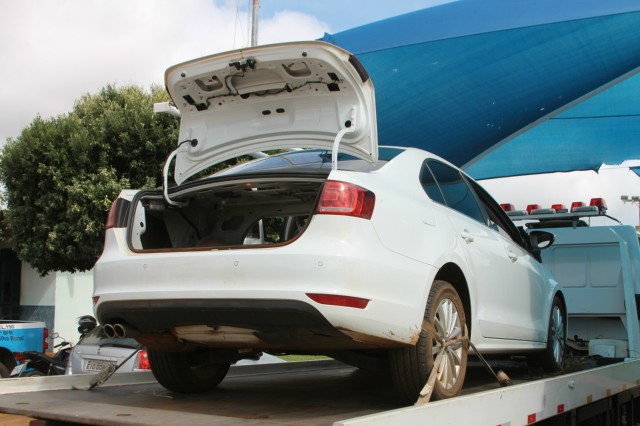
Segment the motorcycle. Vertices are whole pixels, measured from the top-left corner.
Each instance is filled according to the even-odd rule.
[[[21,354],[24,361],[16,366],[13,370],[10,377],[28,377],[41,376],[64,375],[66,370],[67,363],[72,346],[70,343],[63,339],[63,341],[53,347],[59,350],[52,356],[36,351],[26,351]],[[56,332],[52,336],[54,339],[59,337]]]
[[[11,377],[23,377],[46,376],[63,375],[66,373],[67,365],[73,345],[63,338],[62,342],[53,347],[59,350],[52,356],[35,351],[26,351],[21,354],[24,361],[16,366],[11,373]],[[79,341],[83,339],[86,334],[96,327],[97,323],[95,319],[91,316],[84,316],[79,318],[78,323],[78,331],[81,335]],[[59,333],[52,333],[52,339],[60,338]]]

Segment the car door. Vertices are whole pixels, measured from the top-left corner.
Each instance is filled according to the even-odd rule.
[[[433,200],[447,205],[452,210],[448,216],[457,235],[461,247],[471,271],[471,276],[467,278],[475,299],[472,305],[483,337],[520,340],[534,340],[538,338],[539,331],[532,311],[539,308],[532,306],[533,293],[539,293],[538,284],[532,270],[527,267],[527,252],[516,244],[510,244],[509,239],[499,233],[498,228],[490,226],[488,213],[467,179],[455,168],[436,160],[428,160],[427,167],[431,176],[423,169],[421,176],[423,186]]]
[[[469,182],[477,196],[480,203],[488,218],[489,228],[497,234],[511,263],[509,277],[520,290],[518,294],[512,294],[497,298],[495,303],[512,303],[517,297],[523,323],[526,324],[522,340],[543,341],[547,338],[547,323],[550,311],[549,300],[550,302],[549,292],[553,290],[548,271],[528,250],[521,234],[510,219],[505,214],[497,202],[477,183],[469,180]]]

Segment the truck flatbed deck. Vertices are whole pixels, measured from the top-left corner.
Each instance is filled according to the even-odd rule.
[[[403,407],[393,401],[392,385],[380,387],[380,382],[389,381],[385,374],[361,370],[335,361],[312,361],[278,364],[235,367],[217,389],[203,394],[187,395],[172,393],[156,383],[151,374],[147,372],[113,376],[106,385],[89,391],[80,390],[88,385],[91,376],[40,377],[11,380],[0,385],[0,411],[80,424],[181,424],[293,424],[324,425],[347,419]],[[465,393],[500,387],[479,364],[470,368]]]
[[[522,419],[511,424],[526,424],[531,415],[538,420],[546,417],[545,410],[557,413],[559,403],[568,410],[586,402],[588,397],[594,402],[611,394],[640,385],[640,360],[545,379],[532,377],[529,370],[516,363],[499,364],[512,378],[513,386],[501,388],[479,362],[471,362],[463,395],[457,398],[414,407],[404,407],[394,402],[391,386],[379,386],[388,379],[384,374],[360,370],[335,361],[313,361],[279,364],[235,367],[217,389],[207,393],[188,395],[171,393],[156,383],[148,372],[115,375],[104,386],[86,391],[91,376],[85,375],[10,379],[0,382],[0,411],[70,424],[115,425],[273,425],[386,424],[417,424],[427,419],[439,421],[433,424],[444,424],[442,416],[449,417],[456,404],[476,404],[482,408],[482,419],[477,411],[466,409],[458,414],[477,424],[503,424],[513,417]],[[450,424],[465,424],[459,416]],[[596,381],[601,384],[601,392],[594,392]],[[565,395],[564,399],[556,401],[556,393]],[[585,394],[585,389],[589,389],[590,396]]]

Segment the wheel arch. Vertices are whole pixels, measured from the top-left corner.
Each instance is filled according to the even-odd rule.
[[[565,318],[564,318],[566,330],[567,333],[568,331],[568,324],[569,316],[566,303],[565,297],[562,291],[561,290],[557,290],[554,294],[552,298],[550,303],[552,304],[554,299],[557,297],[559,299],[563,309]]]
[[[467,280],[463,272],[459,266],[454,263],[450,262],[442,266],[439,270],[434,279],[437,280],[443,280],[449,282],[456,290],[462,301],[465,310],[466,318],[466,324],[468,328],[469,335],[471,335],[472,314],[471,301]]]
[[[556,297],[558,297],[560,300],[565,310],[565,315],[567,311],[567,309],[565,297],[562,291],[560,290],[559,290],[554,293],[552,300]]]

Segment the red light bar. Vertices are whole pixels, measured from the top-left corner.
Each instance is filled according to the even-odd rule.
[[[590,206],[596,206],[600,212],[606,212],[607,208],[608,208],[607,205],[606,201],[602,198],[592,198],[590,201]]]
[[[551,209],[555,210],[556,213],[567,213],[568,211],[568,210],[564,204],[553,204],[551,207]]]
[[[529,204],[526,209],[528,214],[532,214],[530,213],[534,210],[538,210],[542,208],[541,207],[539,204]]]
[[[577,208],[586,206],[585,202],[577,201],[576,202],[572,202],[571,207],[571,212],[572,212]]]
[[[331,305],[355,308],[360,309],[364,309],[368,305],[369,301],[368,299],[359,298],[355,297],[340,295],[324,294],[319,294],[307,293],[306,295],[313,300],[318,303],[327,305]]]
[[[503,203],[505,204],[500,204],[501,208],[505,211],[515,211],[515,207],[513,204],[507,203]]]

